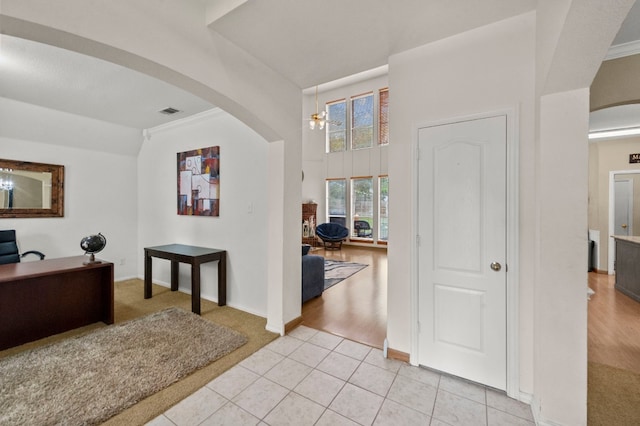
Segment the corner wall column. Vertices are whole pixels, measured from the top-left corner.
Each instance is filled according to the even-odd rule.
[[[537,234],[536,243],[535,310],[534,397],[532,408],[539,424],[587,425],[587,245],[588,143],[588,118],[589,90],[585,88],[543,96],[539,102],[540,114],[536,161]]]

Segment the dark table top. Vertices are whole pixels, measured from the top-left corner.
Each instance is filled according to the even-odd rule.
[[[0,282],[14,281],[18,279],[26,279],[58,273],[64,273],[77,270],[84,270],[93,268],[112,267],[112,263],[103,261],[102,263],[98,263],[87,265],[82,263],[90,259],[86,256],[74,256],[72,257],[56,258],[0,265]]]
[[[191,256],[195,257],[209,255],[218,253],[225,252],[225,250],[219,249],[194,246],[179,244],[169,244],[165,245],[150,247],[146,247],[145,250],[181,255],[186,256]]]

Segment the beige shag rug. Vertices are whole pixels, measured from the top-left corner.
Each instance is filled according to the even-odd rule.
[[[640,375],[630,371],[598,363],[588,362],[588,418],[587,425],[592,426],[636,426],[640,424]]]
[[[233,351],[247,342],[246,337],[226,327],[219,325],[179,308],[170,308],[134,320],[96,330],[87,334],[23,352],[0,360],[0,425],[98,424],[194,371]]]

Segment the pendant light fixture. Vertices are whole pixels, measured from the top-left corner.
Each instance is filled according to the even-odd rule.
[[[311,115],[309,122],[309,129],[313,130],[317,128],[321,130],[325,128],[324,127],[326,122],[325,116],[326,118],[326,111],[319,112],[318,107],[318,86],[316,86],[315,94],[316,112]]]

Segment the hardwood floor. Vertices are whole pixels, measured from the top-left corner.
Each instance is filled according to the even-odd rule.
[[[377,248],[366,248],[350,246],[343,246],[342,250],[326,250],[322,248],[314,250],[311,254],[317,254],[329,259],[361,263],[369,266],[325,291],[322,296],[311,300],[302,305],[303,324],[312,328],[325,331],[351,340],[378,348],[382,348],[386,336],[387,318],[387,259],[386,250]]]
[[[614,289],[615,276],[603,274],[589,273],[589,287],[595,291],[588,305],[588,360],[635,372],[640,374],[640,303]]]
[[[318,249],[313,252],[329,259],[364,263],[370,266],[325,291],[321,297],[309,301],[302,306],[303,323],[309,327],[327,332],[381,349],[386,336],[387,308],[387,261],[386,250],[345,246],[340,250],[330,250]],[[637,302],[614,289],[615,277],[604,274],[589,273],[589,287],[597,293],[591,297],[588,306],[588,361],[600,363],[640,373],[640,302]]]

